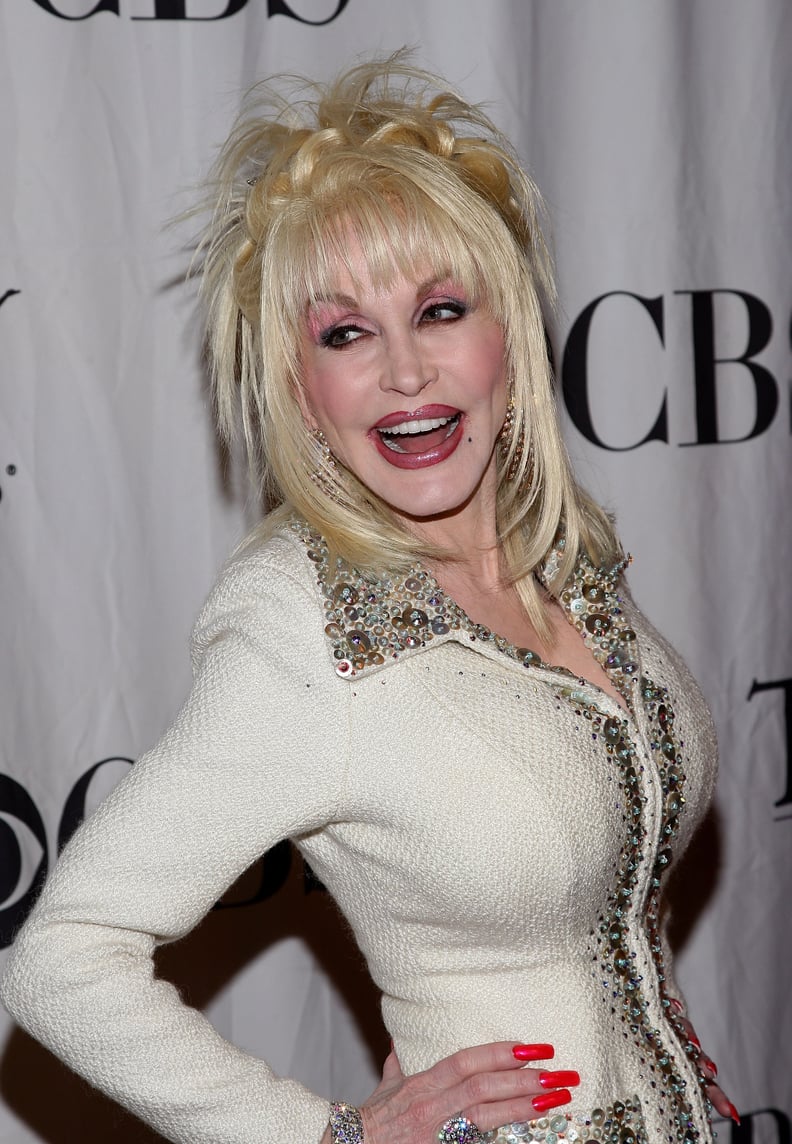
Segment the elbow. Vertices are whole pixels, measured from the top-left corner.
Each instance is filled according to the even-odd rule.
[[[59,991],[56,980],[55,968],[59,960],[53,943],[49,942],[44,933],[32,932],[26,927],[20,934],[10,953],[0,984],[0,1000],[10,1015],[17,1023],[35,1036],[43,1014],[48,1010]]]
[[[41,920],[27,923],[12,948],[0,986],[0,999],[13,1019],[29,1034],[56,1051],[60,1042],[69,1040],[84,1023],[89,1022],[97,1000],[97,984],[102,982],[105,988],[112,987],[107,970],[108,953],[107,949],[108,935],[101,941],[102,927]]]

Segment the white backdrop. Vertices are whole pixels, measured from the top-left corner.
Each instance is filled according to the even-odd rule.
[[[737,1144],[792,1139],[792,863],[792,652],[790,648],[790,358],[792,194],[792,7],[787,0],[87,0],[0,0],[0,370],[0,590],[4,679],[0,694],[0,944],[8,945],[65,836],[166,726],[189,685],[187,638],[192,620],[225,556],[253,519],[242,478],[218,455],[199,357],[199,330],[180,237],[162,224],[184,207],[230,124],[243,88],[269,72],[289,70],[326,78],[358,54],[416,44],[418,60],[481,100],[516,142],[549,200],[563,305],[553,340],[570,446],[585,484],[617,514],[639,603],[685,655],[712,703],[723,751],[717,806],[676,884],[680,973],[700,1036],[744,1118],[742,1130],[720,1127]],[[185,942],[166,953],[161,966],[225,1034],[326,1094],[361,1100],[371,1089],[384,1045],[373,992],[330,905],[281,847]],[[0,1140],[5,1144],[152,1141],[152,1136],[87,1089],[0,1017]]]

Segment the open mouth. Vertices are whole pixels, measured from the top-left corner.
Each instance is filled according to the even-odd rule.
[[[386,448],[395,453],[406,455],[422,454],[437,448],[453,435],[460,422],[461,414],[457,411],[456,415],[409,420],[375,430]]]
[[[459,409],[448,405],[432,403],[411,411],[395,411],[385,416],[371,428],[370,437],[381,457],[394,467],[405,470],[417,470],[436,465],[448,459],[456,450],[462,440],[466,415]]]

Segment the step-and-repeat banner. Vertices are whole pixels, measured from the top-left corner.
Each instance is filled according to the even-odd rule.
[[[191,622],[224,558],[254,519],[243,475],[217,448],[202,365],[194,289],[184,284],[188,236],[164,224],[188,205],[249,84],[283,70],[325,79],[359,55],[414,44],[417,60],[481,101],[515,141],[549,201],[562,304],[552,335],[560,400],[580,477],[618,517],[638,601],[687,658],[712,704],[723,752],[717,803],[675,883],[674,929],[681,977],[699,1033],[744,1121],[719,1126],[721,1139],[788,1144],[792,1130],[792,741],[790,367],[792,196],[792,9],[787,0],[105,0],[2,0],[0,7],[0,628],[0,948],[8,947],[69,834],[171,720],[189,684],[187,641]],[[286,845],[261,860],[190,938],[162,954],[159,967],[227,1036],[323,1093],[361,1101],[373,1087],[384,1046],[375,993],[331,903]],[[0,1139],[6,1144],[151,1141],[152,1135],[93,1093],[23,1034],[0,1017]]]

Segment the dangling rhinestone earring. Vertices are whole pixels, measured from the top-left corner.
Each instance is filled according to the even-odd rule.
[[[498,445],[502,461],[507,465],[505,476],[509,482],[514,482],[519,474],[525,447],[525,436],[517,427],[513,390],[510,390],[505,419],[498,438]],[[527,493],[531,488],[534,480],[533,452],[530,448],[528,460],[522,475],[521,485]],[[515,437],[519,433],[514,445],[514,450],[509,461],[509,452]]]
[[[310,478],[320,491],[338,503],[340,503],[339,491],[336,478],[338,471],[336,464],[328,443],[321,429],[317,427],[312,432],[312,437],[315,449],[315,456],[314,467],[310,474]]]
[[[515,433],[515,405],[513,393],[510,390],[505,419],[498,438],[500,453],[505,464],[509,457],[509,453]],[[522,459],[524,446],[522,434],[520,434],[506,473],[506,479],[512,481],[517,477]]]

